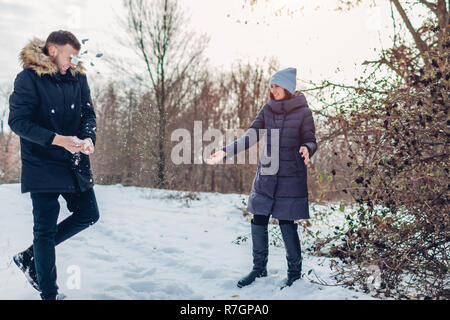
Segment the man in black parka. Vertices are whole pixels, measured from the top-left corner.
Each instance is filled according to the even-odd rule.
[[[99,218],[99,212],[93,188],[93,179],[90,167],[89,154],[93,153],[96,139],[96,118],[83,65],[77,60],[81,44],[71,32],[59,30],[51,33],[45,42],[34,37],[24,48],[19,55],[24,69],[17,75],[14,85],[14,90],[10,97],[10,111],[8,124],[13,131],[20,136],[22,166],[21,181],[21,193],[30,192],[33,208],[33,245],[14,257],[14,261],[25,274],[33,287],[40,291],[42,299],[56,299],[58,295],[58,287],[56,283],[55,246],[96,222]],[[60,206],[58,199],[60,195],[66,200],[68,209],[73,214],[57,225]]]

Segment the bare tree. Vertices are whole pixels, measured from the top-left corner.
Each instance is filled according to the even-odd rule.
[[[157,165],[157,185],[161,187],[166,185],[166,153],[167,127],[171,117],[180,110],[188,97],[191,90],[190,85],[192,78],[192,70],[200,66],[202,61],[202,54],[208,41],[206,36],[195,37],[194,33],[186,30],[187,21],[183,16],[176,0],[156,0],[152,1],[138,0],[129,0],[125,2],[128,11],[129,32],[131,32],[134,45],[145,63],[149,83],[157,105],[149,108],[149,112],[156,112],[158,116],[157,129],[158,142]]]
[[[104,90],[94,95],[94,101],[96,106],[98,134],[97,135],[96,151],[93,155],[93,169],[97,182],[105,184],[110,184],[119,183],[121,180],[120,155],[121,157],[120,148],[122,142],[120,116],[119,112],[120,100],[116,91],[114,83],[110,82]]]
[[[238,62],[233,66],[228,78],[229,95],[228,100],[228,117],[224,119],[229,127],[239,128],[247,130],[259,110],[265,103],[269,95],[269,80],[270,76],[276,69],[278,65],[277,61],[273,57],[266,62],[253,64]],[[242,193],[247,190],[251,186],[245,183],[247,181],[251,182],[254,169],[254,166],[246,164],[227,168],[230,173],[229,179],[234,182],[236,190]]]
[[[20,170],[19,159],[20,155],[19,150],[20,146],[18,137],[7,127],[7,121],[9,105],[8,100],[12,90],[11,86],[5,85],[0,87],[0,183],[19,182]]]
[[[391,0],[391,9],[394,26],[400,20],[407,32],[395,28],[392,47],[382,50],[378,60],[366,62],[367,70],[354,87],[326,82],[314,89],[320,92],[325,89],[334,94],[339,91],[345,99],[338,102],[324,103],[330,107],[326,124],[329,134],[329,139],[339,160],[332,165],[332,175],[346,178],[342,191],[351,195],[360,206],[358,210],[346,217],[347,225],[328,238],[329,254],[345,262],[344,266],[336,265],[338,279],[349,286],[357,285],[369,292],[368,280],[372,276],[369,265],[379,267],[381,283],[375,294],[405,298],[448,298],[449,272],[449,247],[450,219],[448,201],[450,195],[448,185],[449,177],[448,164],[450,153],[448,112],[450,68],[448,62],[450,42],[448,27],[443,21],[448,21],[449,15],[444,1],[421,1],[403,2]],[[411,12],[415,6],[426,6],[430,12],[418,28],[413,26]],[[316,244],[316,251],[325,243],[320,238]]]
[[[12,92],[12,87],[7,85],[1,85],[0,88],[0,133],[2,136],[5,132],[7,120],[9,105],[8,101],[10,93]]]

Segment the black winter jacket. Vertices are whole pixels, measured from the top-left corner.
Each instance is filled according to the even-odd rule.
[[[95,145],[96,137],[96,117],[90,95],[90,91],[84,69],[81,63],[65,75],[60,74],[57,67],[43,51],[44,41],[35,38],[28,43],[21,52],[20,56],[24,69],[17,76],[14,83],[14,90],[9,99],[10,109],[8,124],[15,133],[20,136],[22,167],[21,180],[21,192],[68,192],[85,191],[93,186],[93,179],[90,167],[89,156],[79,153],[72,154],[63,148],[52,144],[55,135],[76,136],[81,139],[90,137]]]

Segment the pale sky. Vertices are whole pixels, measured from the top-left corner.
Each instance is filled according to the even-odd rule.
[[[181,7],[186,8],[186,13],[190,18],[189,28],[209,34],[211,39],[206,54],[213,65],[227,67],[239,58],[250,61],[266,56],[273,55],[279,59],[282,67],[287,66],[297,67],[299,77],[307,79],[310,75],[315,78],[320,74],[324,77],[331,76],[337,67],[350,73],[355,63],[374,57],[373,47],[380,47],[380,38],[387,45],[391,29],[390,12],[388,6],[380,6],[375,8],[361,7],[346,13],[335,12],[336,1],[332,0],[314,1],[325,5],[316,10],[310,5],[313,1],[293,0],[262,1],[252,13],[248,8],[242,9],[243,0],[180,0]],[[89,38],[88,44],[98,46],[100,50],[114,41],[115,35],[123,32],[115,17],[125,14],[121,0],[68,0],[64,1],[48,0],[33,1],[25,0],[0,0],[0,62],[2,66],[0,82],[10,79],[20,70],[17,58],[19,51],[31,37],[36,36],[44,39],[51,31],[59,29],[70,29],[79,39]],[[293,17],[273,15],[275,11],[285,5],[294,10],[301,5],[306,6],[301,13],[296,13]],[[381,5],[387,1],[379,1]],[[243,24],[246,19],[249,24]],[[263,24],[264,20],[270,25]]]
[[[351,81],[361,73],[360,65],[364,60],[376,58],[377,54],[373,48],[389,47],[392,33],[392,25],[389,8],[386,1],[380,0],[377,7],[371,8],[365,5],[345,13],[335,11],[336,0],[309,1],[303,0],[283,0],[259,1],[259,5],[252,11],[248,8],[242,8],[243,0],[179,0],[180,4],[190,20],[186,28],[210,35],[210,41],[205,53],[213,67],[227,69],[238,59],[251,62],[260,61],[265,57],[274,56],[278,58],[281,68],[296,67],[299,87],[302,80],[310,80],[319,81],[325,79],[342,82]],[[90,38],[83,49],[89,49],[92,54],[100,52],[106,56],[110,54],[120,55],[129,60],[132,66],[139,68],[141,61],[133,56],[116,41],[123,36],[124,32],[117,20],[118,15],[124,17],[126,13],[121,0],[68,0],[64,1],[50,0],[31,1],[27,0],[0,0],[0,85],[12,86],[15,76],[21,70],[18,60],[18,55],[22,47],[34,36],[45,39],[51,31],[62,29],[71,30],[79,39]],[[89,82],[93,83],[114,77],[112,69],[94,60],[96,64],[95,70],[88,71]],[[304,5],[303,11],[295,13],[292,17],[286,14],[275,16],[276,10],[283,7],[295,10]],[[321,7],[316,10],[315,3],[322,3]],[[340,72],[335,72],[338,67]]]

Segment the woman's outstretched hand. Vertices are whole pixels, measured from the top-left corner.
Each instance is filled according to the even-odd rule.
[[[302,156],[304,158],[304,162],[306,166],[307,165],[309,160],[309,152],[307,147],[305,146],[301,146],[299,152]]]
[[[206,161],[207,164],[214,165],[222,161],[222,159],[226,156],[226,152],[222,151],[224,150],[219,150],[210,156]]]

